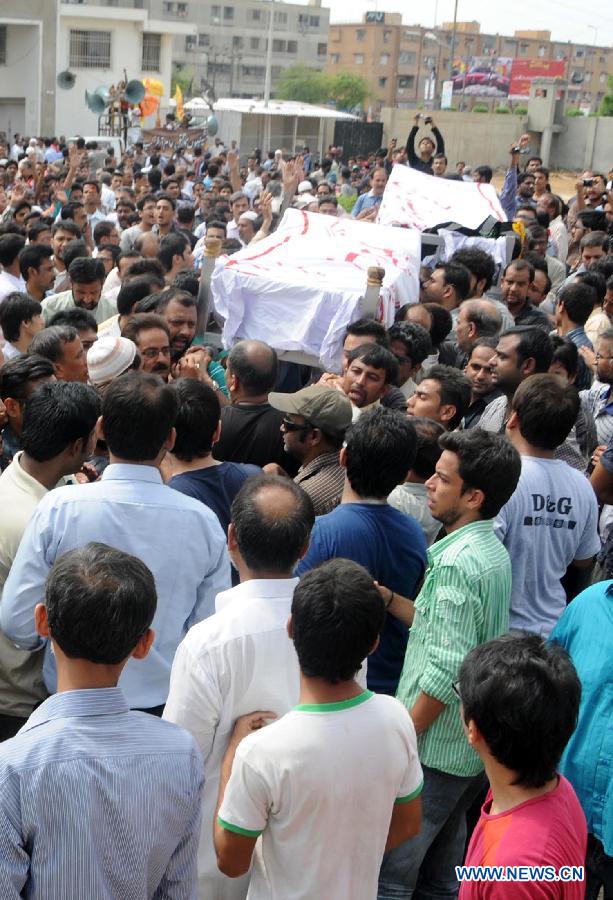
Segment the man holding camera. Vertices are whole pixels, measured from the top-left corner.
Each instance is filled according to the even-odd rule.
[[[520,154],[529,152],[529,135],[525,133],[519,139],[510,149],[511,158],[510,165],[505,175],[504,183],[500,195],[500,203],[509,221],[513,221],[517,210],[519,206],[528,205],[537,206],[533,199],[535,187],[535,175],[527,171],[519,174],[519,164]]]
[[[415,140],[419,129],[422,113],[417,113],[415,117],[415,123],[410,132],[407,140],[406,149],[410,167],[427,174],[433,174],[433,159],[435,155],[444,155],[445,149],[443,137],[434,124],[431,115],[425,115],[424,124],[430,126],[433,137],[426,136],[421,138],[418,145],[418,153],[415,152]]]

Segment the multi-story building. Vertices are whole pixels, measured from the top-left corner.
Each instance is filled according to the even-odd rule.
[[[165,21],[187,20],[195,24],[198,33],[175,39],[173,56],[175,68],[191,83],[193,94],[210,85],[218,97],[257,98],[264,94],[269,18],[274,11],[271,71],[272,93],[282,70],[296,64],[314,69],[324,69],[328,59],[329,10],[321,6],[321,0],[309,0],[309,5],[258,0],[226,0],[222,3],[213,3],[208,0],[187,0],[183,3],[172,0],[150,0]]]
[[[555,60],[564,62],[563,76],[568,82],[568,104],[596,111],[607,89],[607,75],[613,75],[613,48],[567,42],[552,41],[549,31],[515,31],[513,36],[482,34],[478,22],[457,22],[454,40],[452,23],[445,23],[440,27],[432,29],[417,25],[404,25],[399,13],[371,12],[365,14],[361,23],[334,24],[330,27],[327,71],[333,74],[341,70],[363,75],[370,88],[370,102],[373,112],[377,114],[383,106],[414,108],[424,103],[436,105],[441,95],[442,82],[450,77],[458,62],[476,57],[548,60]],[[477,101],[477,96],[471,92],[466,104]]]
[[[162,82],[169,99],[171,84],[173,42],[178,35],[183,40],[196,29],[189,22],[157,17],[154,0],[2,0],[0,7],[0,131],[36,135],[95,135],[97,131],[97,115],[89,110],[85,102],[85,90],[92,91],[101,86],[108,87],[124,79],[124,68],[129,79],[153,78]],[[58,87],[57,75],[66,69],[76,76],[74,87],[65,91]]]

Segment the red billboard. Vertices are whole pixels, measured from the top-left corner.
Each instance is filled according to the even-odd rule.
[[[544,77],[564,77],[566,65],[565,60],[548,60],[537,58],[530,59],[512,59],[511,74],[509,90],[509,96],[513,98],[520,97],[528,97],[530,93],[530,85],[533,78]]]

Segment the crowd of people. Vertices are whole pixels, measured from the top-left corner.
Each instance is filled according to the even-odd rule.
[[[19,138],[0,146],[0,429],[0,897],[161,899],[459,900],[613,898],[613,705],[610,662],[613,643],[613,196],[610,174],[583,172],[569,203],[550,191],[548,169],[526,152],[526,135],[513,145],[500,199],[515,234],[515,253],[500,270],[484,243],[469,242],[420,271],[420,299],[397,307],[393,324],[365,317],[347,323],[338,372],[282,363],[272,345],[246,338],[222,350],[203,343],[201,274],[208,239],[217,237],[226,256],[272,234],[287,207],[374,223],[392,166],[410,165],[428,176],[491,182],[492,168],[459,164],[449,176],[443,138],[430,119],[417,116],[406,145],[347,160],[334,146],[317,162],[309,150],[244,154],[220,142],[165,158],[137,143],[119,159],[82,140]]]

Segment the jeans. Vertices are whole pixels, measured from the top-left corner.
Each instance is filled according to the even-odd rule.
[[[455,900],[458,894],[459,886],[455,873],[455,866],[462,864],[466,835],[466,812],[485,784],[485,774],[468,777],[450,775],[423,765],[424,785],[422,796],[422,825],[418,835],[385,854],[379,877],[378,900]]]
[[[586,889],[585,900],[597,900],[601,888],[604,888],[604,900],[613,900],[613,857],[606,855],[602,844],[593,834],[588,834],[586,861]]]

